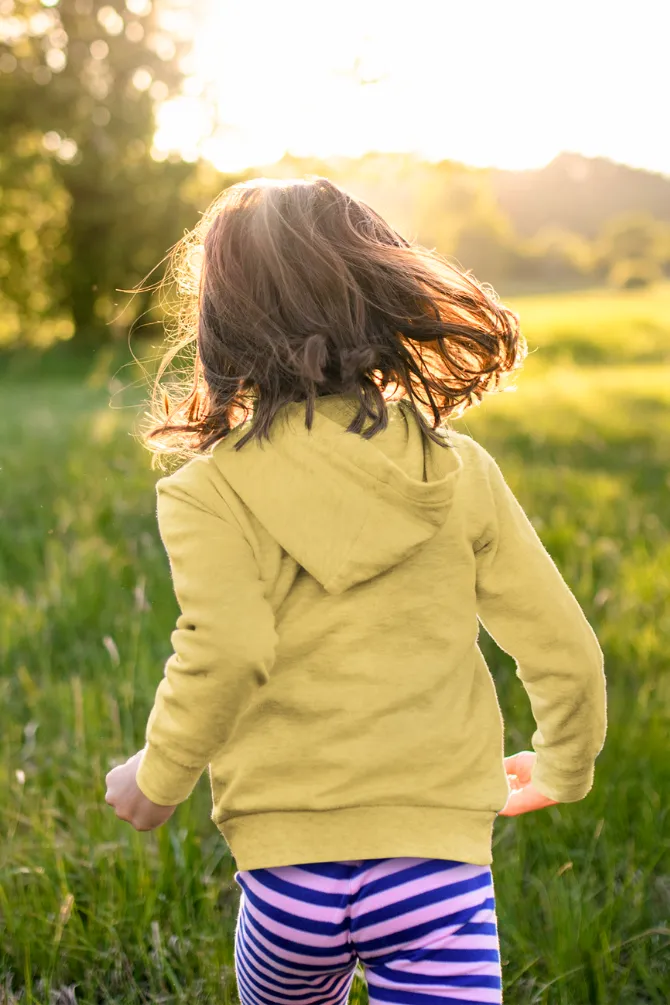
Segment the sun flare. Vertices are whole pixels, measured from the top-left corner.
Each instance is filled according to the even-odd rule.
[[[157,157],[177,148],[189,160],[202,154],[224,172],[274,162],[284,154],[360,156],[367,151],[412,151],[428,160],[455,159],[474,165],[517,169],[543,166],[563,149],[604,157],[670,172],[670,149],[655,122],[661,121],[665,90],[663,41],[670,33],[670,6],[642,0],[636,19],[612,18],[610,5],[601,0],[586,5],[570,0],[560,6],[517,0],[507,3],[452,4],[437,0],[417,0],[408,8],[381,0],[339,0],[337,5],[315,5],[305,0],[204,0],[194,7],[196,27],[191,64],[193,68],[184,96],[161,106],[155,146]],[[216,111],[211,123],[200,97],[208,92]]]

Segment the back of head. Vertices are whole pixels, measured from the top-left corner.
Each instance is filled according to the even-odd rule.
[[[498,386],[500,375],[520,365],[526,349],[515,313],[499,304],[495,291],[447,263],[441,256],[403,238],[374,210],[322,176],[302,179],[256,179],[229,187],[214,201],[195,228],[174,248],[166,281],[176,283],[178,294],[177,326],[154,387],[152,426],[144,436],[148,446],[157,452],[204,451],[253,413],[251,429],[235,446],[239,450],[249,438],[267,436],[277,411],[288,402],[306,401],[306,425],[311,428],[315,396],[354,392],[361,407],[349,430],[361,433],[366,417],[374,420],[363,436],[372,436],[386,426],[388,390],[413,402],[424,433],[444,446],[444,440],[432,431],[450,415],[459,413]],[[194,365],[186,387],[167,394],[160,381],[170,361],[190,345]],[[432,414],[433,424],[430,428],[423,414]]]

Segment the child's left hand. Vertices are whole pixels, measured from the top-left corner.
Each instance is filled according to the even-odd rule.
[[[141,749],[124,763],[112,768],[105,778],[107,789],[105,801],[115,809],[118,818],[128,822],[138,831],[148,831],[158,828],[170,818],[177,806],[164,806],[156,804],[149,800],[139,788],[136,781],[136,775],[143,752]]]
[[[555,801],[537,790],[531,781],[531,775],[536,759],[536,752],[526,750],[504,758],[505,768],[511,788],[507,802],[499,814],[503,816],[515,816],[559,804]]]

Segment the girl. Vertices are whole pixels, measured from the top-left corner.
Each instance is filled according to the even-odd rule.
[[[234,949],[241,1003],[345,1003],[358,959],[366,973],[371,1003],[500,1003],[502,988],[491,852],[494,819],[586,797],[606,732],[606,688],[602,654],[592,628],[492,458],[476,441],[446,424],[521,364],[527,349],[515,315],[487,288],[419,245],[406,241],[368,206],[320,176],[288,181],[256,180],[228,188],[175,250],[172,273],[182,293],[179,334],[161,366],[154,391],[155,418],[145,437],[151,449],[191,454],[187,464],[157,481],[157,516],[181,611],[140,752],[107,775],[107,801],[140,831],[164,824],[209,767],[214,822],[232,849],[241,893]],[[537,724],[530,750],[504,759],[502,718],[493,680],[478,645],[479,621],[514,660]],[[163,393],[160,380],[170,360],[189,346],[194,349],[192,384],[184,394]]]

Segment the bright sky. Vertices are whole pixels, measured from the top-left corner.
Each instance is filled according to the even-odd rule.
[[[670,34],[670,0],[638,0],[633,4],[601,0],[415,0],[333,0],[199,0],[199,25],[192,59],[196,75],[189,85],[192,95],[162,109],[156,148],[177,148],[194,158],[197,147],[223,171],[273,163],[287,151],[297,155],[359,155],[368,150],[413,151],[430,160],[449,158],[480,166],[523,168],[543,166],[564,149],[669,173],[667,45]],[[217,98],[219,124],[214,136],[202,141],[207,126],[196,94],[207,83]]]

